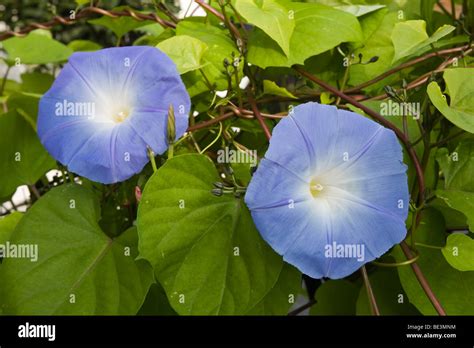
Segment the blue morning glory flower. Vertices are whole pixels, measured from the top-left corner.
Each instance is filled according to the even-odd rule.
[[[313,278],[342,278],[354,272],[364,264],[379,257],[395,244],[401,242],[406,235],[405,221],[407,217],[409,201],[406,168],[402,161],[402,150],[394,132],[356,113],[340,110],[332,106],[307,103],[298,106],[274,128],[269,148],[250,182],[245,199],[257,227],[263,237],[286,261]]]
[[[51,155],[73,172],[95,181],[108,184],[124,180],[141,171],[148,161],[147,145],[157,154],[163,153],[168,147],[167,134],[168,108],[174,106],[176,138],[180,137],[187,129],[190,106],[190,98],[171,59],[155,47],[135,46],[133,47],[110,48],[92,52],[80,52],[73,54],[56,79],[51,88],[40,100],[38,122],[38,134],[42,143]]]

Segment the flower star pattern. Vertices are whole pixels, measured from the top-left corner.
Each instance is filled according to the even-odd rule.
[[[245,199],[257,227],[263,237],[285,260],[313,278],[342,278],[354,272],[364,264],[379,257],[395,244],[401,242],[406,235],[405,221],[408,213],[408,189],[406,167],[402,161],[402,148],[393,132],[358,114],[315,103],[307,103],[295,107],[274,129],[269,148],[253,177],[247,191]]]
[[[73,54],[56,79],[52,87],[41,99],[39,107],[38,126],[38,134],[43,145],[54,158],[68,167],[70,171],[95,181],[107,184],[122,181],[141,171],[148,161],[147,145],[157,154],[162,154],[168,148],[167,133],[168,108],[174,106],[176,138],[180,137],[187,129],[190,106],[190,99],[173,62],[163,53],[155,47],[134,46],[134,47],[109,48],[93,52],[81,52]]]

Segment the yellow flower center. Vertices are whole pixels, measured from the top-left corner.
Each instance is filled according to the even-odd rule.
[[[313,197],[315,198],[320,195],[324,188],[323,186],[317,179],[313,178],[310,183],[310,191]]]
[[[114,112],[112,118],[115,123],[120,123],[122,122],[129,116],[130,112],[128,108],[121,108],[116,112]]]

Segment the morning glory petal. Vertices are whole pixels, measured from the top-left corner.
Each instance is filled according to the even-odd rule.
[[[304,188],[309,185],[309,181],[302,178],[297,174],[292,171],[269,159],[263,159],[260,163],[259,168],[267,173],[266,177],[260,176],[254,176],[252,183],[248,188],[246,194],[249,209],[265,209],[284,206],[285,207],[296,202],[300,202],[312,199],[310,192]],[[269,197],[261,194],[262,191],[266,192],[273,191],[273,194]]]
[[[406,236],[405,222],[408,212],[408,184],[401,146],[393,132],[366,118],[355,113],[313,103],[307,103],[297,107],[275,127],[268,151],[251,180],[245,198],[255,223],[263,238],[287,261],[314,278],[340,278],[351,274],[364,264],[377,258]],[[295,198],[299,197],[293,206],[284,203]]]
[[[327,204],[324,202],[318,202],[318,207],[314,207],[314,202],[308,201],[295,202],[293,206],[288,205],[262,209],[253,209],[251,210],[254,221],[264,240],[271,245],[274,250],[283,256],[286,261],[301,268],[306,260],[323,259],[324,255],[324,249],[320,247],[328,243],[327,225],[329,224],[329,218]],[[312,270],[304,273],[311,274],[318,274],[324,272],[324,262],[311,263]],[[303,248],[299,247],[300,243],[303,243]],[[296,254],[293,250],[297,250]]]
[[[173,62],[163,53],[156,48],[145,46],[135,46],[105,49],[93,52],[79,52],[72,55],[48,92],[40,100],[38,120],[38,134],[42,143],[51,155],[73,172],[102,183],[112,183],[124,180],[141,171],[148,161],[147,152],[148,145],[157,155],[163,153],[168,148],[167,127],[168,111],[171,105],[175,111],[176,139],[182,136],[187,129],[190,106],[190,99]]]

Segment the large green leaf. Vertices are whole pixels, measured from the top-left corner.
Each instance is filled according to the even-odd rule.
[[[287,10],[294,15],[295,27],[290,42],[290,51],[289,56],[286,56],[283,50],[271,40],[269,36],[263,31],[258,29],[254,29],[249,37],[248,48],[248,59],[250,63],[257,65],[263,68],[271,66],[284,66],[289,67],[295,64],[303,64],[306,59],[331,49],[343,42],[358,41],[362,40],[362,34],[360,25],[356,17],[348,13],[325,6],[316,4],[306,3],[297,3],[294,2],[286,4]]]
[[[444,79],[446,83],[447,91],[450,97],[450,105],[448,105],[446,98],[442,93],[438,84],[434,81],[429,84],[427,90],[430,100],[434,105],[446,118],[457,126],[474,134],[474,69],[464,68],[456,68],[450,69],[444,71]]]
[[[36,30],[31,32],[26,37],[15,37],[8,39],[3,42],[3,46],[8,55],[8,59],[11,63],[30,64],[39,64],[54,63],[66,61],[73,52],[72,49],[57,41],[52,38],[49,32],[42,30]]]
[[[474,241],[468,236],[464,234],[458,233],[453,233],[448,238],[447,245],[441,250],[446,259],[449,264],[453,267],[461,271],[474,271]]]
[[[21,75],[22,82],[22,91],[25,92],[39,94],[44,94],[51,86],[54,81],[54,77],[50,74],[35,72],[28,72],[30,73],[25,73]]]
[[[467,225],[467,219],[465,215],[458,211],[449,207],[443,199],[437,197],[428,203],[429,207],[434,208],[441,213],[445,221],[446,227],[453,230],[457,229],[462,231]],[[446,244],[442,244],[443,247]]]
[[[356,303],[359,291],[359,287],[355,285],[355,284],[345,280],[328,280],[321,285],[316,292],[315,298],[317,303],[311,307],[310,314],[313,315],[355,315],[356,311]]]
[[[446,204],[450,207],[463,213],[467,218],[467,222],[469,226],[470,231],[474,232],[474,192],[470,192],[457,190],[442,190],[438,189],[440,190],[436,190],[436,196],[444,200]]]
[[[442,148],[437,151],[436,158],[444,175],[445,188],[450,189],[468,191],[474,192],[474,139],[465,139],[460,142],[453,153],[449,153],[448,148]]]
[[[289,11],[276,0],[236,0],[235,6],[238,11],[249,23],[253,24],[262,30],[273,40],[278,44],[286,56],[290,56],[290,41],[295,25],[294,18],[290,15]]]
[[[294,304],[298,295],[301,290],[302,274],[294,267],[286,263],[284,263],[277,282],[264,298],[246,314],[253,315],[286,315],[291,306]]]
[[[386,9],[381,9],[368,14],[361,19],[361,24],[363,35],[363,40],[354,45],[355,50],[353,55],[357,56],[361,55],[364,62],[368,61],[373,57],[378,57],[376,62],[368,64],[355,64],[351,65],[350,70],[349,85],[356,85],[369,80],[381,74],[390,68],[394,54],[394,50],[391,38],[391,34],[394,26],[398,20],[396,13],[390,12]]]
[[[203,72],[211,83],[216,84],[216,89],[219,90],[227,89],[228,85],[227,75],[223,73],[224,71],[224,61],[226,58],[228,62],[232,63],[235,58],[239,56],[239,51],[225,31],[209,24],[188,20],[182,20],[177,24],[176,32],[178,36],[185,35],[199,39],[207,45],[208,49],[204,52],[203,57],[204,62],[210,62],[203,67]],[[200,73],[196,72],[200,82],[203,91],[208,91],[209,87],[205,85],[204,77]],[[242,70],[243,64],[239,64],[238,71],[240,77]],[[186,82],[190,80],[183,77]]]
[[[396,61],[404,57],[409,55],[417,46],[429,38],[428,34],[426,32],[426,22],[423,20],[410,20],[403,22],[397,23],[394,27],[391,36],[394,47],[395,52],[394,56],[393,61]]]
[[[455,269],[446,261],[441,249],[445,244],[446,228],[444,219],[437,210],[431,208],[422,212],[422,221],[415,233],[416,247],[420,255],[417,261],[417,263],[427,280],[433,292],[442,304],[448,315],[463,315],[472,314],[474,310],[474,298],[470,289],[474,286],[474,272],[462,272]],[[398,267],[399,274],[402,285],[412,304],[414,304],[421,313],[425,315],[433,315],[437,313],[420,284],[409,265]],[[398,245],[393,249],[392,254],[398,262],[406,261],[406,257]]]
[[[212,194],[213,183],[221,180],[212,162],[204,155],[186,154],[168,160],[147,182],[139,207],[137,223],[139,234],[139,244],[140,256],[150,261],[155,270],[156,277],[165,289],[172,307],[180,314],[243,314],[255,306],[275,284],[282,268],[282,260],[261,238],[243,201],[229,194],[218,197]]]
[[[447,237],[445,220],[443,216],[439,210],[429,207],[422,210],[420,214],[421,219],[419,224],[417,228],[412,235],[413,239],[417,245],[424,246],[430,246],[440,248],[445,246]]]
[[[18,114],[19,114],[30,124],[32,128],[36,130],[37,126],[38,108],[40,99],[40,95],[32,93],[24,92],[26,93],[15,93],[11,94],[7,100],[8,110],[12,111],[16,110]],[[33,88],[38,88],[38,86],[35,87],[31,86]]]
[[[453,153],[449,154],[447,149],[443,148],[438,150],[436,158],[444,175],[444,190],[439,188],[436,192],[437,197],[443,199],[448,206],[463,213],[467,217],[467,221],[471,231],[474,231],[474,178],[472,174],[474,170],[474,139],[463,139],[458,145]]]
[[[101,49],[102,47],[101,45],[93,41],[87,40],[74,40],[70,42],[69,42],[67,46],[76,52],[84,52],[95,51]]]
[[[5,242],[9,241],[14,230],[16,226],[21,219],[23,215],[23,214],[18,212],[14,212],[4,217],[0,217],[0,245],[4,245],[6,243]]]
[[[14,192],[19,185],[26,184],[33,184],[50,169],[55,166],[55,162],[48,154],[41,144],[31,124],[27,121],[15,111],[11,111],[0,116],[0,147],[3,151],[0,151],[0,197],[6,197]]]
[[[156,47],[158,48],[168,55],[175,63],[180,74],[183,74],[187,72],[202,68],[204,66],[203,57],[204,54],[208,48],[206,44],[200,40],[186,35],[181,35],[179,36],[175,36],[161,42]]]
[[[474,287],[474,272],[461,272],[451,267],[439,249],[420,247],[419,250],[420,256],[417,261],[432,290],[446,311],[448,315],[472,315],[474,312],[474,295],[471,289]],[[437,313],[419,282],[410,266],[402,266],[398,268],[401,283],[410,300],[423,315],[436,315]],[[407,261],[400,247],[396,246],[392,252],[392,254],[398,262]]]
[[[11,239],[11,243],[17,245],[38,245],[38,258],[35,263],[25,258],[5,258],[0,271],[0,299],[4,313],[18,315],[113,315],[117,314],[128,315],[136,314],[144,299],[152,280],[152,269],[145,261],[134,261],[137,254],[137,237],[135,228],[130,229],[115,239],[111,239],[103,233],[98,224],[100,211],[98,199],[90,190],[78,185],[68,185],[53,189],[38,200],[19,222]]]
[[[362,16],[367,14],[378,10],[385,7],[385,5],[366,5],[355,4],[351,5],[343,5],[335,6],[335,8],[354,15],[358,17]]]
[[[426,31],[426,22],[423,20],[409,20],[401,23],[397,23],[394,28],[391,36],[395,51],[393,62],[399,61],[401,59],[416,54],[439,40],[455,30],[455,27],[448,25],[441,26],[430,38]]]

